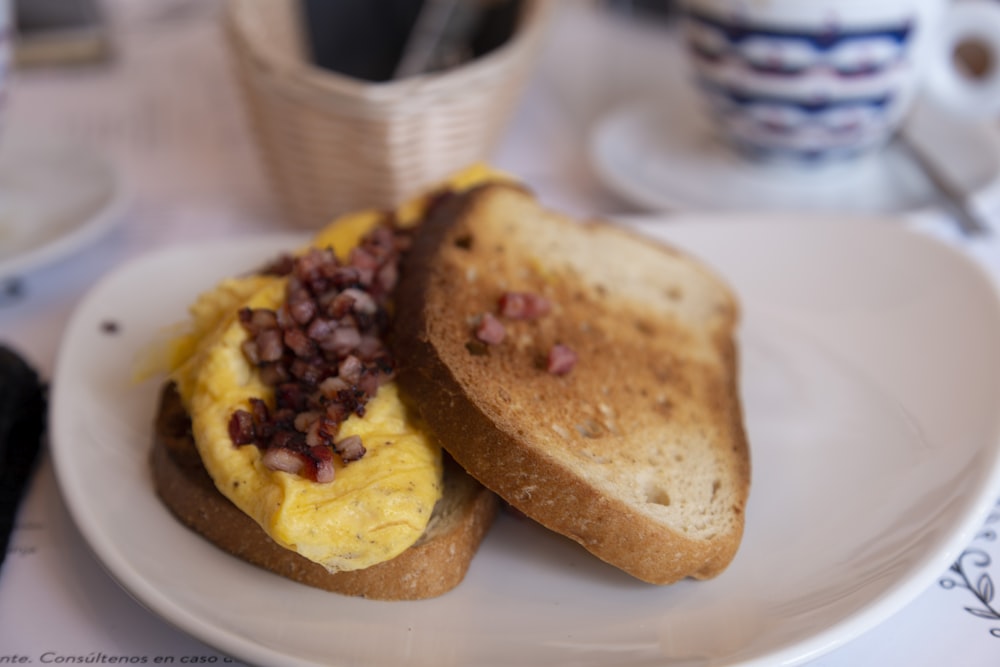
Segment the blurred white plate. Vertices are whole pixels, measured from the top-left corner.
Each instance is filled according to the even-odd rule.
[[[120,178],[110,163],[99,154],[72,143],[42,136],[26,136],[11,132],[0,139],[0,279],[43,266],[79,250],[98,239],[122,218],[125,195]]]
[[[599,176],[608,187],[627,200],[648,210],[709,209],[744,211],[818,211],[874,214],[917,211],[934,207],[939,197],[935,187],[895,142],[882,151],[854,161],[810,167],[752,162],[742,157],[720,139],[688,83],[667,76],[670,97],[630,103],[614,109],[596,125],[590,137],[590,158]],[[908,122],[908,132],[927,149],[960,189],[972,198],[996,184],[1000,170],[1000,135],[994,125],[953,117],[924,103],[918,106]]]
[[[302,241],[299,236],[229,241],[153,253],[110,274],[83,300],[67,329],[52,384],[51,449],[67,505],[89,544],[116,580],[165,620],[234,657],[260,665],[665,665],[792,665],[812,659],[875,626],[935,582],[973,537],[1000,487],[998,459],[1000,386],[1000,311],[993,288],[979,270],[955,251],[884,220],[862,222],[833,218],[806,225],[782,216],[715,218],[691,215],[675,223],[655,219],[637,226],[646,233],[672,240],[716,266],[737,290],[745,313],[740,335],[743,397],[755,471],[744,542],[732,566],[715,580],[654,587],[640,583],[536,525],[505,515],[490,533],[461,586],[436,600],[386,603],[343,597],[291,583],[224,554],[178,524],[153,495],[147,461],[158,381],[135,383],[134,361],[184,315],[194,296],[222,276],[241,272]]]

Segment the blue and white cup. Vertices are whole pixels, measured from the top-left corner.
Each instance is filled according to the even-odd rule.
[[[1000,64],[978,78],[967,76],[954,57],[958,45],[972,41],[982,45],[1000,62],[1000,2],[980,0],[953,3],[946,0],[685,0],[685,37],[694,76],[720,132],[739,151],[754,158],[824,162],[865,155],[886,145],[904,120],[918,94],[927,95],[949,110],[977,117],[1000,114]]]

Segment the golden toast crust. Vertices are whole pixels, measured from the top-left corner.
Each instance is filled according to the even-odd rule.
[[[750,481],[750,460],[738,393],[735,330],[738,320],[737,300],[727,286],[693,258],[603,223],[583,224],[543,209],[527,191],[496,183],[439,202],[422,225],[402,265],[394,347],[400,363],[399,387],[460,465],[520,511],[553,530],[574,539],[597,556],[644,581],[661,584],[687,577],[706,578],[717,575],[732,561],[741,540]],[[505,291],[525,291],[546,296],[554,308],[536,321],[505,321],[506,337],[500,344],[484,345],[472,336],[477,317],[494,309]],[[543,369],[546,351],[556,342],[572,348],[580,358],[570,374],[556,376]]]

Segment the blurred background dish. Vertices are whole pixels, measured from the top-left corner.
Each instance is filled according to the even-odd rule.
[[[788,164],[754,162],[744,158],[718,136],[715,129],[683,85],[678,85],[668,102],[655,101],[633,102],[614,109],[595,125],[590,137],[590,158],[601,180],[619,195],[642,208],[661,211],[684,209],[827,211],[867,213],[912,213],[937,205],[940,197],[934,185],[901,147],[892,143],[880,152],[842,163],[833,163],[806,169]],[[931,149],[941,168],[948,172],[958,187],[974,197],[996,187],[1000,168],[1000,135],[994,125],[959,119],[923,103],[914,112],[903,130]]]
[[[946,0],[900,0],[870,4],[851,0],[820,0],[804,4],[798,0],[771,0],[765,3],[747,3],[742,0],[685,0],[683,40],[696,87],[720,134],[750,159],[791,161],[807,170],[831,161],[840,162],[882,150],[909,116],[913,104],[922,96],[960,114],[985,119],[1000,109],[1000,80],[991,72],[972,78],[955,52],[956,46],[974,40],[993,53],[1000,51],[1000,7],[992,2],[950,2]]]
[[[126,200],[125,188],[115,168],[100,153],[67,141],[10,131],[0,144],[0,279],[6,279],[49,263],[79,250],[98,239],[121,220]]]

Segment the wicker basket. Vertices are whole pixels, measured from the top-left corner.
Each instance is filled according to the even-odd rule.
[[[224,24],[253,128],[270,177],[293,225],[312,229],[322,225],[341,212],[369,207],[388,208],[472,162],[487,160],[507,122],[535,59],[543,30],[546,0],[526,1],[516,32],[505,44],[482,57],[444,72],[378,83],[360,81],[316,67],[307,60],[297,9],[299,0],[229,0]]]

